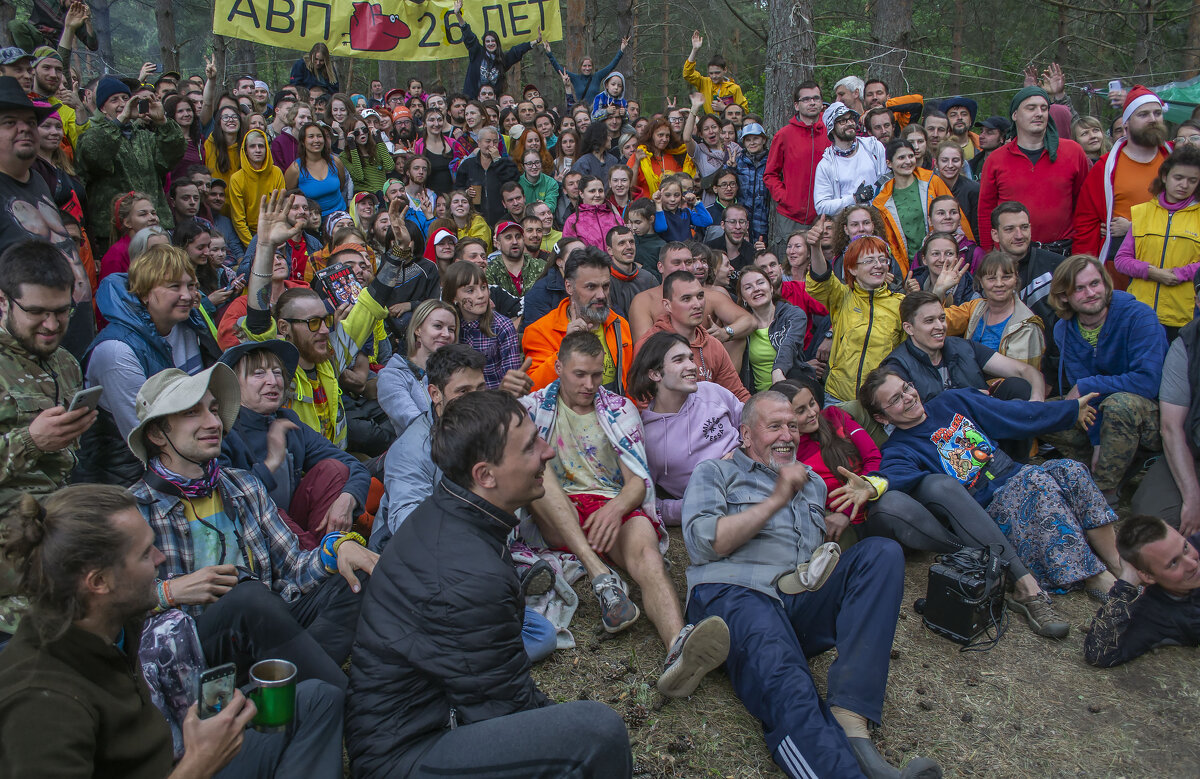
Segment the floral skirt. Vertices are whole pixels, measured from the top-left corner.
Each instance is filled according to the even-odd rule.
[[[1059,459],[1040,465],[1025,465],[994,495],[987,509],[1029,570],[1043,587],[1060,591],[1104,571],[1106,566],[1090,547],[1085,531],[1107,525],[1117,519],[1085,467],[1075,461]]]

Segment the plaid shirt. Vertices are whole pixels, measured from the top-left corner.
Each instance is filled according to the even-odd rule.
[[[247,471],[222,467],[217,487],[225,512],[236,528],[241,554],[229,557],[227,562],[248,567],[265,584],[289,603],[315,587],[329,575],[320,559],[319,549],[304,551],[300,549],[296,537],[279,516],[277,509],[260,480]],[[169,579],[195,572],[193,541],[182,498],[176,494],[159,491],[141,479],[130,489],[139,502],[139,509],[155,533],[155,544],[167,558],[158,570],[159,578]],[[194,617],[199,616],[204,607],[194,605],[181,608]]]
[[[479,321],[463,322],[460,329],[460,342],[468,345],[483,355],[486,361],[483,373],[486,384],[489,389],[498,389],[507,371],[519,369],[524,358],[516,330],[510,319],[498,313],[494,313],[492,327],[495,335],[490,337],[483,333]]]

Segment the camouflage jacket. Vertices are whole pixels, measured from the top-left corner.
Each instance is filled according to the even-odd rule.
[[[58,452],[43,452],[35,446],[29,432],[30,422],[42,411],[58,405],[68,406],[73,396],[82,386],[82,372],[77,360],[61,347],[43,361],[32,355],[7,331],[0,327],[0,419],[0,518],[23,493],[45,495],[65,485],[76,461],[74,445]],[[0,597],[12,593],[8,564],[0,564]]]

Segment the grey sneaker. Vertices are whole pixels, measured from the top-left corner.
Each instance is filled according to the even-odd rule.
[[[671,698],[683,698],[692,694],[704,676],[722,664],[728,655],[730,644],[729,630],[725,622],[718,616],[709,616],[697,624],[685,626],[673,643],[665,663],[665,669],[656,686],[664,696]]]
[[[1025,617],[1032,631],[1037,635],[1049,638],[1060,639],[1067,637],[1070,627],[1069,623],[1056,613],[1049,597],[1046,593],[1042,592],[1030,600],[1022,601],[1012,597],[1007,598],[1007,604],[1009,609]]]
[[[592,581],[593,591],[600,603],[602,623],[608,633],[615,634],[629,627],[640,617],[640,610],[628,597],[624,584],[616,574],[609,572],[595,577]]]

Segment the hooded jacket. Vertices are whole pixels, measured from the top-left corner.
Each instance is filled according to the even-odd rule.
[[[792,378],[799,374],[805,374],[812,378],[816,378],[812,368],[806,363],[803,351],[804,338],[807,327],[807,316],[803,310],[783,300],[778,300],[775,304],[775,313],[771,324],[768,329],[768,340],[777,353],[770,369],[782,371],[786,377]],[[750,348],[744,351],[740,376],[742,383],[747,389],[756,392],[767,390],[769,386],[755,386],[755,374],[750,358]]]
[[[764,179],[780,214],[800,224],[812,225],[818,217],[813,193],[817,168],[823,153],[830,145],[826,128],[819,117],[810,126],[793,117],[788,124],[779,130],[771,141]]]
[[[504,94],[505,78],[507,71],[519,62],[525,54],[532,49],[532,42],[525,42],[512,47],[503,53],[502,57],[498,58],[488,53],[484,45],[468,24],[460,16],[462,41],[466,49],[469,59],[466,70],[463,92],[472,99],[476,99],[483,85],[492,85],[497,95]]]
[[[695,61],[690,59],[684,62],[682,73],[685,80],[693,87],[703,95],[703,111],[710,114],[714,113],[711,104],[715,98],[728,105],[736,103],[741,106],[744,111],[749,112],[748,103],[739,85],[728,76],[719,83],[715,83],[706,75],[701,74],[697,69]]]
[[[607,202],[596,205],[581,203],[576,211],[567,218],[562,231],[564,237],[577,237],[589,245],[603,250],[606,246],[606,236],[610,229],[624,224],[620,216],[613,212]]]
[[[851,157],[841,157],[834,152],[832,145],[827,145],[816,168],[813,189],[815,208],[818,213],[832,217],[848,206],[854,204],[856,191],[864,182],[874,188],[878,180],[888,172],[885,147],[874,137],[859,137],[857,151]]]
[[[232,221],[243,245],[249,244],[257,231],[259,205],[261,197],[277,189],[286,189],[282,172],[274,163],[268,142],[265,159],[257,168],[249,160],[246,149],[247,142],[255,133],[267,143],[266,135],[258,130],[250,130],[244,137],[239,150],[240,166],[229,178],[227,201]]]
[[[853,400],[864,376],[878,365],[904,338],[898,307],[904,296],[883,287],[869,292],[857,285],[847,286],[828,270],[820,277],[809,274],[806,289],[809,294],[828,308],[833,322],[833,341],[829,361],[830,367],[826,382],[826,391],[841,401]]]
[[[756,156],[744,151],[738,155],[735,164],[739,187],[738,202],[750,210],[751,236],[767,236],[769,226],[771,196],[765,182],[765,173],[770,150],[765,148]]]
[[[523,321],[527,323],[533,323],[554,309],[566,298],[565,283],[561,272],[555,263],[549,263],[543,276],[536,281],[531,288],[526,289],[524,297]]]
[[[704,460],[721,458],[737,448],[743,402],[723,387],[710,381],[700,380],[696,391],[688,396],[677,413],[660,413],[654,409],[654,401],[642,412],[647,458],[653,482],[671,496],[682,498],[695,466]]]
[[[908,255],[906,238],[900,226],[900,218],[894,200],[894,179],[888,179],[872,203],[882,214],[886,229],[886,239],[903,273],[908,274],[911,259]],[[944,182],[928,170],[919,168],[914,171],[915,179],[914,185],[918,187],[922,204],[922,219],[928,232],[928,209],[932,200],[940,196],[953,195]],[[970,231],[970,224],[964,224],[965,231]]]
[[[702,326],[697,325],[688,340],[697,369],[697,379],[702,382],[709,382],[720,386],[735,396],[739,402],[744,402],[750,398],[751,394],[744,385],[722,342],[709,334]],[[669,314],[659,314],[652,325],[634,345],[635,356],[647,340],[657,332],[675,332]],[[682,489],[676,495],[682,496]]]
[[[626,84],[624,74],[613,70],[605,79],[600,90],[593,98],[590,109],[593,120],[602,118],[606,115],[608,106],[616,106],[624,109],[628,103],[625,97]],[[614,77],[620,78],[621,88],[620,94],[614,97],[607,92],[607,81]]]
[[[1076,318],[1058,320],[1054,326],[1054,338],[1061,356],[1059,367],[1059,387],[1064,393],[1076,386],[1080,395],[1096,392],[1100,394],[1097,405],[1109,395],[1118,392],[1128,392],[1153,400],[1157,399],[1167,347],[1166,336],[1152,309],[1126,292],[1114,290],[1106,319],[1099,332],[1097,346],[1093,347],[1082,337]],[[1102,412],[1098,412],[1096,421],[1087,431],[1094,446],[1099,444]]]
[[[570,320],[568,312],[571,304],[570,298],[565,298],[553,311],[526,326],[523,341],[523,350],[532,363],[527,373],[533,381],[535,390],[546,387],[559,378],[555,366],[558,351]],[[627,376],[633,355],[633,342],[631,329],[627,321],[610,309],[603,325],[604,344],[616,367],[616,393],[624,395],[627,385]]]

